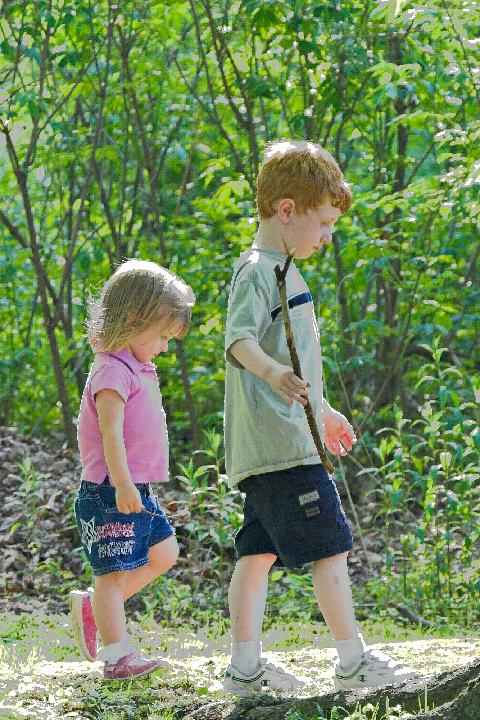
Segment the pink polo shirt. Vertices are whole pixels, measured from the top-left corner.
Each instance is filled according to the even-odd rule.
[[[95,359],[90,371],[81,401],[77,432],[82,468],[81,480],[101,484],[108,472],[103,449],[103,443],[94,398],[101,389],[114,389],[125,402],[123,430],[129,470],[133,483],[149,483],[166,482],[169,478],[169,454],[166,418],[154,363],[142,363],[133,357],[125,348],[115,353],[100,352],[95,355]]]

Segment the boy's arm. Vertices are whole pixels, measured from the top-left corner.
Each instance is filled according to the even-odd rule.
[[[323,412],[324,414],[328,414],[330,412],[336,412],[329,404],[325,398],[323,396],[322,401],[322,406]]]
[[[125,403],[119,394],[113,389],[101,389],[95,396],[95,401],[100,429],[102,434],[104,453],[109,475],[116,492],[116,502],[118,510],[123,513],[139,512],[143,509],[140,494],[131,479],[129,470],[123,433],[124,411]]]
[[[292,368],[279,363],[266,354],[255,340],[250,338],[235,341],[229,348],[230,354],[245,368],[259,377],[270,385],[287,403],[291,404],[295,401],[305,406],[308,392],[306,388],[310,387],[310,383],[297,377]]]
[[[290,404],[296,401],[305,406],[308,392],[306,388],[310,386],[308,382],[297,377],[291,367],[282,365],[266,354],[254,339],[243,339],[235,342],[230,346],[229,351],[240,364],[269,384],[275,389],[284,400]],[[328,450],[335,455],[346,455],[353,447],[357,440],[352,427],[344,415],[333,409],[323,397],[323,417],[325,444]]]

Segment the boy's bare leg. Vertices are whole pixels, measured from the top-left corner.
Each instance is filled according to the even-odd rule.
[[[251,555],[242,557],[237,561],[231,581],[228,594],[231,623],[232,641],[236,643],[254,640],[260,640],[268,585],[268,573],[276,558],[275,554],[265,553],[267,554]]]
[[[357,629],[347,565],[347,552],[341,554],[315,561],[313,565],[312,575],[314,592],[320,609],[333,636],[337,640],[345,640],[357,635]]]
[[[232,665],[245,676],[249,676],[256,671],[260,664],[261,650],[261,637],[263,618],[268,585],[268,573],[276,558],[273,554],[248,555],[240,558],[236,564],[229,588],[228,597],[231,621],[232,641]]]
[[[342,666],[347,666],[364,651],[365,647],[357,628],[347,564],[348,553],[346,552],[335,556],[318,560],[313,563],[312,575],[314,591],[319,607],[328,626],[333,636]]]

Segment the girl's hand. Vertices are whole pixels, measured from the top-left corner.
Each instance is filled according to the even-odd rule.
[[[126,514],[134,513],[138,513],[142,511],[143,506],[140,493],[136,486],[132,483],[121,485],[115,488],[116,505],[119,512]]]
[[[291,367],[278,364],[269,373],[267,377],[265,378],[272,388],[291,406],[295,401],[305,406],[307,402],[308,391],[307,388],[311,385],[306,381],[301,379],[296,375]]]

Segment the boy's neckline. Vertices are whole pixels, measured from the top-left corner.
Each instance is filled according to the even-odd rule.
[[[261,252],[270,255],[276,259],[286,261],[287,255],[283,252],[279,250],[275,250],[268,248],[260,247],[254,243],[251,247],[252,250]]]

